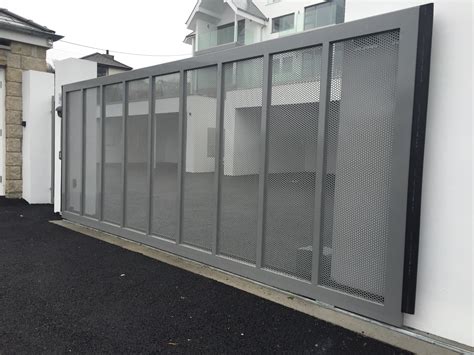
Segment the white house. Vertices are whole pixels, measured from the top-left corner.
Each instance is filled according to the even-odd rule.
[[[344,14],[345,0],[306,0],[302,1],[274,0],[198,0],[186,23],[188,29],[193,31],[185,38],[184,42],[193,45],[193,54],[197,55],[214,50],[220,50],[236,46],[245,45],[272,39],[323,26],[344,22]]]

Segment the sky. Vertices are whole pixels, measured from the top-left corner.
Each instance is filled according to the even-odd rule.
[[[100,48],[105,50],[86,48],[59,41],[54,43],[53,49],[48,50],[47,55],[49,61],[74,57],[78,58],[96,52],[103,52],[108,48],[118,61],[128,65],[135,69],[185,58],[191,56],[191,46],[183,43],[183,39],[190,31],[186,29],[185,23],[197,0],[155,0],[151,1],[139,0],[116,0],[112,1],[90,0],[0,0],[0,7],[5,8],[19,15],[32,20],[55,31],[60,35],[64,36],[64,41]],[[114,50],[141,54],[162,55],[164,56],[142,56],[113,53]]]

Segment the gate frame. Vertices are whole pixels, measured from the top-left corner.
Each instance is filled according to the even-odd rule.
[[[419,31],[432,31],[419,24],[426,9],[430,9],[427,16],[432,16],[433,3],[345,23],[316,29],[281,38],[198,56],[114,75],[70,84],[63,86],[62,154],[64,161],[62,165],[61,211],[65,219],[107,232],[221,269],[328,304],[397,326],[403,325],[402,294],[404,282],[405,237],[409,232],[418,235],[418,230],[409,230],[407,223],[409,177],[412,169],[420,167],[409,165],[412,151],[412,122],[415,118],[414,110],[416,93],[415,77],[419,70]],[[325,173],[326,128],[330,78],[330,45],[335,42],[386,32],[400,30],[394,128],[393,170],[407,179],[393,179],[390,194],[392,198],[389,215],[389,236],[387,244],[384,303],[380,304],[318,284],[318,276],[322,205],[323,177]],[[261,141],[261,169],[259,175],[257,248],[257,260],[255,266],[216,254],[220,188],[220,159],[222,147],[221,137],[223,114],[223,75],[218,77],[216,144],[216,196],[213,244],[210,252],[181,244],[182,218],[182,198],[186,124],[186,71],[211,66],[217,67],[218,76],[224,63],[250,59],[263,56],[263,71]],[[317,155],[316,160],[315,211],[313,242],[313,266],[311,282],[273,272],[262,267],[262,256],[266,167],[268,155],[266,148],[268,115],[271,102],[271,56],[278,53],[322,45],[322,67],[320,85]],[[104,149],[103,123],[105,110],[103,97],[105,85],[122,83],[124,92],[123,103],[123,124],[126,128],[127,93],[128,81],[148,78],[150,94],[148,123],[153,121],[155,76],[180,73],[179,93],[178,198],[177,234],[174,242],[151,234],[151,195],[146,207],[147,223],[145,233],[124,227],[125,202],[123,203],[122,224],[118,225],[103,221],[103,171]],[[68,155],[66,143],[67,121],[67,93],[80,90],[82,99],[86,89],[97,88],[100,92],[100,154],[98,220],[65,210],[66,204],[67,161]],[[126,162],[122,161],[123,202],[125,198]],[[148,163],[151,159],[152,147],[151,126],[149,126],[148,145]],[[84,147],[84,134],[85,110],[82,109],[81,141]],[[152,170],[150,165],[148,169],[147,191],[151,192]],[[84,211],[84,189],[81,193],[81,211]],[[82,155],[79,160],[84,168],[84,150],[82,146]],[[125,155],[126,130],[122,129]],[[415,214],[412,219],[419,221],[419,210]],[[419,205],[422,198],[419,194],[415,202]],[[422,104],[426,104],[427,97],[421,97]],[[82,184],[84,184],[84,169],[82,169]],[[419,223],[413,226],[419,229]]]

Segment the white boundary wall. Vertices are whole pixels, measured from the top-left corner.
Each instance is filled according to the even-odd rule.
[[[23,155],[22,164],[23,186],[23,197],[29,204],[51,203],[51,165],[52,131],[51,108],[51,101],[54,94],[54,74],[36,71],[23,71],[22,76],[23,118],[27,126],[23,129],[22,150]]]
[[[473,110],[472,73],[473,59],[472,55],[473,37],[472,27],[474,2],[470,0],[434,0],[434,16],[433,37],[424,165],[417,289],[415,315],[405,315],[404,325],[474,347],[473,271],[472,188],[472,128]],[[427,3],[421,0],[377,0],[346,0],[346,22]]]

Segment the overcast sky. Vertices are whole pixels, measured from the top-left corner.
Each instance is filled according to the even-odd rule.
[[[139,56],[112,53],[117,60],[135,68],[143,67],[184,58],[191,55],[191,46],[183,43],[183,39],[190,32],[186,28],[185,23],[197,0],[176,0],[172,1],[164,0],[126,0],[103,1],[99,0],[44,0],[40,1],[30,0],[0,0],[0,6],[49,28],[64,36],[63,40],[95,47],[126,52],[149,54],[174,55],[180,56],[153,57]],[[98,51],[69,44],[61,41],[56,41],[53,49],[48,50],[48,59],[62,59],[70,57],[80,57]]]

